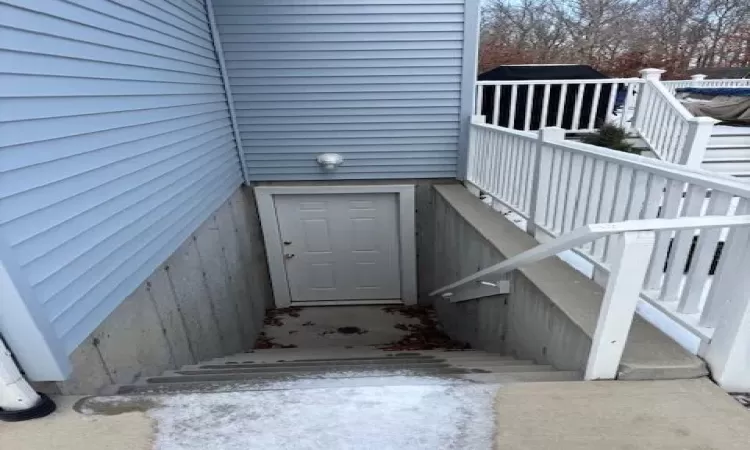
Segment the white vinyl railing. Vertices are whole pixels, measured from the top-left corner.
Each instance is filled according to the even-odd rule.
[[[704,75],[695,75],[689,80],[673,80],[661,81],[673,95],[677,89],[684,88],[738,88],[750,88],[750,79],[714,79],[706,80]]]
[[[631,108],[634,88],[644,80],[637,78],[611,78],[609,79],[482,81],[476,83],[475,115],[484,115],[487,123],[522,130],[535,130],[549,126],[562,127],[569,130],[585,132],[597,130],[602,123],[616,120],[619,125],[625,127],[626,121],[624,112]],[[616,115],[616,108],[621,112]]]
[[[695,117],[681,104],[659,79],[662,70],[654,69],[645,69],[642,73],[645,81],[639,91],[634,114],[631,125],[633,130],[637,132],[659,159],[666,161],[698,168],[703,161],[715,120],[705,117]]]
[[[467,180],[499,204],[526,219],[526,230],[533,235],[556,238],[582,226],[628,220],[675,219],[683,217],[750,215],[750,186],[734,179],[657,160],[564,140],[564,130],[557,128],[542,129],[536,134],[481,123],[483,117],[475,117],[471,127]],[[640,297],[674,319],[707,343],[712,341],[717,328],[726,318],[727,302],[736,286],[736,281],[747,277],[747,267],[737,263],[748,245],[747,229],[742,231],[714,228],[702,231],[686,230],[657,232],[652,256],[645,266],[646,273]],[[607,274],[617,262],[610,237],[574,248],[575,252],[586,259],[602,274]]]
[[[724,217],[720,216],[686,217],[674,219],[657,219],[628,221],[624,222],[586,225],[548,242],[436,290],[430,294],[451,298],[455,297],[454,291],[476,283],[495,285],[497,277],[559,253],[584,246],[593,246],[599,239],[606,238],[612,242],[611,252],[614,263],[609,274],[604,297],[590,351],[584,377],[587,380],[616,378],[620,361],[639,299],[639,291],[647,275],[647,266],[643,263],[650,258],[655,248],[656,232],[679,232],[701,230],[713,231],[725,228],[735,229],[741,227],[750,229],[750,215]],[[463,297],[461,301],[469,300]]]

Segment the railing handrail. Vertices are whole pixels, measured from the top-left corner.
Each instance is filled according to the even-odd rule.
[[[635,77],[631,78],[614,78],[592,79],[562,79],[558,80],[554,79],[538,80],[487,80],[477,81],[475,85],[481,85],[485,86],[490,85],[542,85],[549,84],[553,85],[558,84],[604,84],[627,83],[641,83],[645,81],[640,78]]]
[[[445,286],[437,289],[428,295],[432,296],[439,295],[463,286],[474,281],[484,281],[480,279],[490,275],[497,276],[517,269],[521,267],[574,248],[600,238],[619,233],[646,231],[671,231],[688,229],[693,230],[708,228],[729,228],[750,225],[750,215],[740,215],[738,216],[715,216],[685,217],[670,219],[652,219],[634,220],[610,223],[600,223],[585,225],[561,236],[512,257],[500,263],[493,265]]]
[[[722,83],[743,82],[750,83],[750,79],[746,78],[732,78],[728,79],[711,79],[695,80],[691,79],[677,80],[663,80],[662,83],[669,85],[676,84],[680,84],[687,83],[699,85],[699,84]]]
[[[579,142],[566,140],[558,142],[544,142],[548,145],[570,149],[585,155],[635,168],[646,169],[656,174],[686,182],[697,183],[707,188],[718,189],[739,196],[750,196],[750,185],[733,177],[702,169],[679,165],[661,160],[604,148]],[[537,133],[511,129],[503,127],[475,122],[472,126],[490,129],[529,139],[537,139]]]

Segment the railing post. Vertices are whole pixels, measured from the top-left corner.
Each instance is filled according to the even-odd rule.
[[[707,76],[703,74],[696,74],[690,76],[691,81],[699,82],[705,80]],[[691,86],[699,85],[701,83],[690,83]]]
[[[677,162],[692,168],[700,168],[703,161],[712,132],[713,127],[717,120],[707,117],[696,117],[689,122],[688,131],[683,149]]]
[[[721,280],[734,284],[723,292],[728,298],[714,327],[714,333],[710,342],[702,344],[698,354],[705,359],[709,365],[712,377],[721,387],[730,392],[746,392],[750,391],[750,341],[750,277],[740,275],[737,270],[737,276],[729,280]],[[750,239],[745,239],[744,248],[736,253],[743,256],[738,263],[738,267],[748,267],[750,263]]]
[[[527,233],[534,237],[536,233],[536,224],[538,220],[546,220],[545,215],[548,200],[547,195],[549,189],[550,178],[546,176],[540,176],[540,174],[549,172],[549,160],[544,157],[544,146],[546,142],[564,141],[565,137],[565,129],[558,127],[547,127],[539,129],[531,183],[531,191],[529,199],[529,217],[527,221],[526,228]]]
[[[665,72],[663,69],[650,68],[640,70],[640,77],[645,81],[640,85],[635,106],[633,116],[631,120],[631,128],[637,129],[641,117],[643,116],[645,107],[645,94],[649,82],[659,82],[661,74]],[[623,111],[623,115],[627,112]]]
[[[485,117],[480,115],[472,115],[470,119],[469,130],[468,145],[466,158],[465,173],[462,174],[464,180],[476,182],[476,179],[471,179],[469,178],[474,172],[477,162],[475,157],[477,141],[476,131],[472,125],[475,124],[485,124],[486,122]]]
[[[595,331],[584,376],[585,380],[606,379],[615,379],[639,299],[641,289],[643,285],[649,260],[654,247],[655,234],[652,230],[643,232],[625,232],[615,238],[612,269],[608,280]]]

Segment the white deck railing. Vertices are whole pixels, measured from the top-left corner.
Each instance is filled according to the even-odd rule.
[[[687,217],[672,219],[655,219],[586,225],[527,251],[438,289],[430,294],[451,298],[456,297],[453,291],[478,283],[495,286],[497,277],[567,250],[593,245],[602,238],[614,239],[611,252],[614,263],[609,274],[604,297],[590,351],[584,377],[587,380],[616,378],[620,361],[636,309],[639,297],[639,286],[643,286],[648,267],[642,262],[651,258],[655,247],[656,232],[688,231],[703,230],[711,231],[726,228],[750,227],[750,215],[725,217],[719,216]],[[472,299],[464,296],[460,301]]]
[[[527,220],[526,229],[536,236],[558,237],[582,226],[627,220],[674,219],[681,217],[726,216],[750,214],[750,186],[734,179],[657,160],[564,140],[564,130],[553,128],[534,133],[508,129],[481,123],[483,118],[477,117],[471,127],[467,180],[500,204]],[[728,306],[727,301],[734,295],[738,280],[747,278],[749,260],[744,266],[738,263],[748,249],[748,230],[714,228],[700,232],[691,230],[657,232],[652,256],[645,268],[645,280],[639,296],[693,332],[706,343],[713,343],[717,328],[733,313],[749,306],[747,297]],[[574,248],[575,252],[590,262],[602,274],[608,274],[617,262],[610,237]],[[726,337],[719,346],[726,347]],[[723,247],[717,260],[722,240]]]
[[[750,87],[750,79],[713,79],[707,80],[700,75],[689,80],[673,80],[661,81],[673,95],[677,89],[693,87],[696,88],[721,88]]]
[[[645,69],[643,73],[645,82],[641,86],[639,91],[634,114],[631,124],[633,128],[660,160],[696,167],[700,167],[705,154],[715,120],[709,118],[693,116],[659,80],[659,76],[663,71],[655,69]]]
[[[627,111],[632,105],[634,87],[644,81],[638,78],[611,78],[612,79],[480,81],[476,83],[475,115],[484,115],[487,123],[522,130],[535,130],[549,126],[562,127],[569,130],[583,132],[597,130],[604,121],[619,120],[618,125],[626,126],[625,116],[622,112],[614,119],[616,106],[622,111]],[[618,92],[623,99],[622,104],[617,105]]]

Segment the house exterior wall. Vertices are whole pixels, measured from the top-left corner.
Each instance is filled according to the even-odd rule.
[[[58,379],[66,369],[61,362],[57,373],[38,362],[39,347],[27,348],[30,342],[44,342],[58,360],[65,360],[97,326],[193,233],[241,184],[241,171],[229,118],[229,112],[204,3],[199,0],[173,1],[117,0],[43,1],[0,0],[0,255],[23,298],[25,313],[35,321],[35,327],[20,324],[4,305],[0,331],[17,354],[25,370],[34,379]]]
[[[196,229],[172,255],[142,282],[84,341],[71,355],[72,374],[65,382],[36,384],[36,389],[53,394],[78,395],[103,393],[112,385],[133,383],[139,377],[159,375],[166,370],[252,349],[262,327],[266,307],[273,301],[255,202],[250,188],[240,188]]]
[[[475,70],[478,0],[213,0],[215,17],[217,22],[250,179],[255,180],[389,179],[455,177],[460,163],[460,149],[463,142],[462,117],[467,124],[471,108],[471,96]],[[345,163],[333,173],[323,172],[315,162],[316,155],[327,152],[342,153]]]

